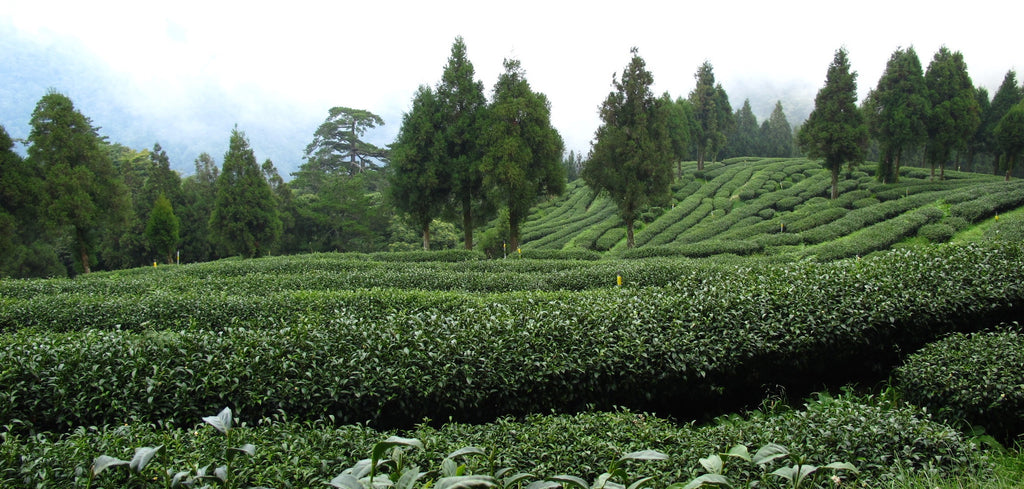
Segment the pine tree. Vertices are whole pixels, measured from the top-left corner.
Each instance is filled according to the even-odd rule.
[[[167,264],[174,264],[174,252],[179,242],[180,220],[175,216],[171,202],[162,192],[157,198],[152,207],[145,230],[145,234],[153,250],[164,258]]]
[[[731,157],[750,156],[759,156],[763,154],[762,150],[759,143],[761,139],[758,122],[752,111],[749,99],[745,99],[743,104],[740,109],[736,111],[733,117],[734,121],[734,129],[729,138],[727,148],[727,156]]]
[[[968,74],[966,65],[960,52],[950,52],[944,45],[935,55],[925,74],[925,81],[930,107],[927,120],[928,143],[927,154],[932,170],[932,179],[937,165],[940,169],[940,179],[944,179],[944,170],[953,152],[966,150],[967,143],[980,122],[979,108],[975,96],[973,84]]]
[[[237,128],[232,131],[228,150],[225,154],[223,167],[216,183],[216,198],[209,224],[213,243],[220,249],[223,255],[240,255],[246,257],[256,257],[265,254],[279,237],[281,232],[281,222],[277,214],[274,198],[245,136]]]
[[[897,50],[891,56],[875,90],[871,92],[866,103],[869,131],[879,142],[882,155],[879,161],[878,180],[884,183],[892,183],[898,181],[900,167],[904,152],[924,142],[927,135],[926,121],[930,106],[920,61],[913,47],[903,50]]]
[[[995,137],[1000,149],[1005,156],[1006,181],[1008,181],[1015,166],[1018,160],[1024,153],[1024,102],[1017,104],[1007,112],[997,125],[995,129]]]
[[[421,233],[423,250],[430,250],[430,227],[435,218],[439,217],[451,193],[451,179],[441,159],[442,132],[439,119],[441,115],[436,96],[429,86],[421,85],[415,94],[411,111],[403,115],[403,122],[396,140],[391,147],[391,153],[389,181],[390,197],[396,208],[406,214],[411,225]]]
[[[38,103],[31,117],[28,156],[31,164],[43,170],[46,216],[51,226],[67,230],[74,245],[74,255],[84,273],[91,273],[93,263],[90,257],[97,239],[105,228],[124,221],[128,208],[127,193],[102,145],[102,140],[88,118],[77,111],[68,96],[50,90]]]
[[[699,67],[695,77],[697,81],[696,86],[689,96],[689,100],[694,108],[694,115],[697,125],[694,136],[697,153],[698,170],[703,171],[705,160],[721,143],[723,136],[718,115],[720,110],[716,107],[717,97],[713,68],[710,62],[706,61]]]
[[[40,170],[14,151],[14,142],[0,124],[0,277],[6,276],[17,278],[63,276],[66,272],[60,262],[51,239],[42,219],[44,210],[40,205],[43,199]]]
[[[1006,73],[1002,82],[994,95],[988,110],[983,113],[983,120],[982,124],[987,130],[986,145],[996,157],[996,162],[994,166],[994,173],[998,175],[1001,169],[1005,169],[1006,158],[995,135],[995,128],[1005,115],[1024,98],[1024,91],[1017,83],[1015,71],[1011,70]]]
[[[832,178],[831,199],[838,198],[838,176],[843,164],[855,165],[863,161],[868,134],[863,115],[857,106],[856,72],[851,72],[846,50],[840,48],[836,53],[827,73],[825,85],[816,95],[814,109],[802,127],[798,136],[798,143],[809,158],[823,159],[823,166],[830,170]]]
[[[634,247],[634,222],[648,206],[662,204],[671,197],[673,150],[662,99],[656,99],[651,92],[654,77],[646,69],[644,61],[633,47],[633,56],[620,81],[614,75],[612,83],[615,90],[608,94],[600,110],[602,123],[597,130],[591,156],[583,172],[583,178],[596,193],[607,192],[619,208],[619,212],[627,227],[627,248]]]
[[[193,262],[207,261],[216,258],[211,240],[209,225],[216,197],[216,182],[219,177],[219,169],[212,157],[206,153],[201,153],[195,161],[195,173],[184,180],[182,184],[183,206],[177,214],[180,219],[180,232],[182,255],[183,259]]]
[[[762,155],[769,157],[792,157],[794,152],[792,129],[787,119],[782,106],[781,101],[777,101],[776,105],[766,123],[765,130],[762,138],[763,150]]]
[[[483,83],[474,79],[474,67],[467,57],[465,43],[461,37],[457,37],[452,45],[451,54],[443,72],[442,79],[435,92],[439,106],[441,126],[444,131],[442,139],[440,156],[451,179],[452,198],[450,208],[453,214],[461,214],[465,249],[473,249],[473,227],[493,213],[493,207],[486,199],[483,177],[480,167],[484,149],[480,144],[487,102],[484,93]]]
[[[550,104],[546,96],[532,91],[518,59],[505,59],[505,71],[499,78],[494,88],[493,101],[488,110],[487,130],[484,134],[486,149],[480,166],[484,177],[483,182],[493,200],[502,202],[508,210],[510,244],[512,250],[519,247],[519,226],[538,197],[543,194],[556,195],[562,193],[565,187],[565,176],[561,161],[564,145],[562,138],[550,123]]]

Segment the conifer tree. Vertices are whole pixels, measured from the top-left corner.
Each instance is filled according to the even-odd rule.
[[[145,234],[150,243],[152,249],[170,264],[174,264],[174,252],[179,242],[180,220],[175,216],[171,202],[162,192],[153,204],[145,230]]]
[[[662,204],[671,197],[673,150],[662,99],[656,99],[651,91],[653,76],[646,68],[644,61],[633,47],[633,57],[620,79],[614,76],[612,83],[615,90],[608,94],[600,110],[602,123],[597,130],[591,156],[583,172],[583,178],[596,193],[607,192],[618,207],[620,215],[627,226],[627,248],[634,248],[634,222],[648,206]]]
[[[239,255],[246,257],[256,257],[265,254],[279,237],[281,233],[281,226],[272,192],[243,133],[236,128],[232,131],[228,150],[225,154],[223,167],[216,183],[216,197],[209,225],[213,243],[219,248],[224,256]]]
[[[740,109],[736,111],[733,117],[734,121],[734,128],[728,141],[727,149],[727,155],[731,157],[748,156],[758,156],[762,155],[762,150],[759,143],[761,138],[759,127],[756,117],[752,111],[749,99],[745,99],[743,104]]]
[[[903,50],[897,50],[891,56],[877,86],[869,95],[866,105],[867,111],[866,115],[870,132],[879,142],[881,153],[877,175],[878,180],[884,183],[893,183],[898,181],[900,168],[904,152],[924,142],[927,135],[927,118],[930,105],[920,61],[913,47]]]
[[[180,219],[180,231],[182,258],[190,262],[207,261],[217,257],[212,244],[209,224],[216,197],[216,182],[219,177],[219,168],[211,156],[203,152],[195,161],[195,172],[182,182],[183,206],[177,214]]]
[[[1009,181],[1012,171],[1024,152],[1024,102],[1017,104],[1007,112],[997,125],[995,129],[995,137],[1001,151],[1005,157],[1006,180]]]
[[[84,273],[91,273],[93,263],[90,257],[97,239],[104,229],[124,221],[128,211],[127,193],[113,166],[108,154],[103,150],[101,138],[89,119],[76,110],[72,102],[67,96],[51,90],[38,103],[31,117],[28,156],[31,164],[41,169],[44,178],[45,214],[50,224],[56,228],[67,231],[74,245],[74,255]]]
[[[765,130],[762,135],[763,156],[772,157],[792,157],[794,152],[793,143],[792,129],[787,119],[782,106],[781,101],[777,101],[775,106],[765,125]]]
[[[519,60],[505,59],[505,71],[499,78],[494,88],[493,101],[488,110],[487,128],[484,134],[485,151],[481,165],[484,185],[495,202],[502,202],[508,209],[510,245],[512,250],[519,247],[519,226],[540,194],[557,195],[564,191],[566,177],[561,162],[564,145],[562,138],[550,123],[550,103],[545,95],[532,91]]]
[[[396,140],[391,147],[389,183],[390,197],[396,208],[407,215],[409,223],[421,234],[423,251],[430,250],[430,227],[435,218],[439,217],[451,194],[451,179],[441,159],[442,129],[439,119],[441,115],[435,94],[429,86],[421,85],[414,96],[412,109],[403,116],[403,122]]]
[[[842,47],[836,53],[827,73],[825,85],[816,95],[814,109],[802,127],[798,136],[798,143],[809,158],[822,159],[824,167],[830,170],[832,183],[831,198],[838,198],[838,176],[843,164],[855,165],[862,162],[868,134],[863,115],[857,105],[856,72],[851,72],[846,50]]]
[[[966,65],[961,52],[950,52],[944,45],[935,55],[925,74],[925,81],[930,107],[927,119],[927,129],[928,135],[927,154],[931,166],[933,179],[936,166],[940,167],[940,179],[944,179],[944,170],[953,152],[966,150],[967,143],[980,122],[979,108],[975,96],[973,84],[968,74]]]
[[[480,164],[485,150],[480,144],[487,103],[482,82],[474,79],[474,67],[467,57],[466,46],[462,38],[457,36],[452,46],[450,56],[443,72],[442,79],[435,92],[440,112],[440,126],[443,130],[440,157],[449,174],[452,197],[449,207],[453,214],[461,215],[465,249],[473,249],[473,232],[475,225],[488,217],[493,211],[493,206],[487,201]]]
[[[1009,111],[1012,108],[1024,99],[1024,91],[1018,84],[1015,71],[1009,70],[1005,75],[1000,86],[994,94],[988,110],[984,112],[982,125],[987,128],[987,147],[996,157],[996,162],[994,166],[994,173],[998,175],[1001,169],[1005,169],[1006,163],[1006,158],[1002,151],[1001,146],[995,136],[995,127]]]

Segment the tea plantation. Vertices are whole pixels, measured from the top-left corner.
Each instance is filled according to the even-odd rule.
[[[837,202],[821,198],[828,184],[820,167],[796,160],[738,160],[683,172],[673,207],[652,211],[632,250],[624,250],[614,207],[580,187],[537,207],[525,227],[523,250],[506,259],[486,259],[483,252],[304,255],[96,273],[71,280],[0,280],[0,487],[393,487],[654,488],[759,482],[760,487],[894,487],[908,476],[984,480],[999,472],[978,440],[1013,444],[1020,437],[1024,406],[1024,344],[1018,324],[1024,310],[1024,244],[1021,239],[1024,184],[947,171],[948,181],[931,182],[910,168],[897,185],[880,186],[867,174],[853,173]],[[996,438],[972,438],[971,424],[986,427]]]

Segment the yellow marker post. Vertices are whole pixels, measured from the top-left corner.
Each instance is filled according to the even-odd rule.
[[[620,273],[617,276],[616,282],[617,280],[617,286],[621,287],[623,283],[623,279]]]
[[[157,262],[158,261],[154,260],[153,265],[154,268],[157,268]]]

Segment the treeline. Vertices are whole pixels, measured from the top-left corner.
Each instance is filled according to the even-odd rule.
[[[1011,70],[993,97],[971,82],[962,55],[942,47],[925,71],[912,48],[894,51],[876,88],[856,107],[856,74],[838,53],[810,120],[793,130],[779,101],[769,118],[759,124],[747,101],[735,112],[709,61],[695,72],[696,87],[685,97],[651,94],[653,77],[635,49],[629,66],[612,80],[613,90],[600,106],[602,121],[589,154],[565,153],[562,139],[550,122],[550,103],[544,94],[533,91],[518,60],[508,60],[488,99],[468,57],[463,39],[457,37],[439,83],[418,89],[395,142],[383,149],[361,140],[364,134],[385,122],[371,111],[335,106],[305,149],[304,162],[287,183],[270,160],[258,163],[243,132],[235,128],[220,167],[209,153],[197,156],[194,174],[181,178],[158,143],[150,150],[137,150],[107,141],[65,95],[51,90],[36,104],[24,158],[14,150],[14,142],[0,126],[0,277],[64,276],[99,269],[119,269],[161,262],[196,262],[234,256],[336,251],[373,251],[452,248],[482,249],[498,256],[519,246],[519,225],[540,196],[561,193],[567,180],[584,177],[592,188],[612,195],[627,226],[649,207],[661,205],[679,162],[741,156],[791,157],[801,153],[823,161],[837,179],[839,167],[877,159],[879,178],[888,183],[898,178],[900,165],[920,164],[937,169],[940,180],[945,168],[1012,173],[1024,148],[1024,91]],[[844,128],[842,155],[815,143],[829,139],[824,127]]]

